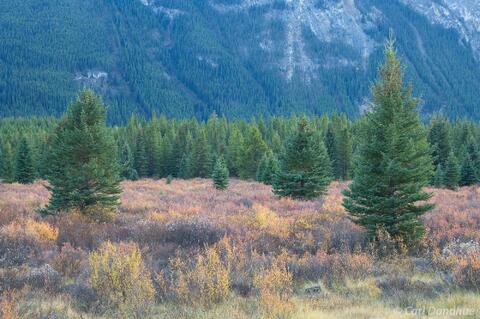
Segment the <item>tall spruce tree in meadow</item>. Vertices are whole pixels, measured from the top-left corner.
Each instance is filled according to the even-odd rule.
[[[256,180],[267,185],[272,185],[275,177],[278,171],[278,161],[272,151],[268,151],[263,157],[258,167],[256,176]]]
[[[26,139],[22,138],[19,144],[16,157],[15,178],[16,181],[22,184],[29,184],[35,182],[36,174],[33,162],[30,148]]]
[[[289,197],[294,199],[307,200],[317,198],[325,193],[330,182],[331,169],[330,162],[323,140],[320,144],[315,140],[313,131],[310,127],[305,117],[299,120],[297,129],[287,141],[280,159],[279,168],[273,183],[273,190],[276,195],[283,197]]]
[[[112,136],[105,126],[106,109],[99,97],[89,90],[84,90],[79,95],[76,101],[71,105],[55,130],[51,148],[49,172],[47,176],[49,184],[46,188],[51,191],[51,198],[46,208],[42,210],[43,213],[54,214],[75,210],[97,221],[110,219],[115,211],[115,207],[119,202],[119,195],[121,191],[119,185],[120,179],[117,158],[117,146]]]
[[[213,170],[212,177],[215,189],[224,190],[228,188],[229,180],[229,172],[224,159],[223,156],[218,156],[215,163]]]
[[[461,167],[460,176],[460,183],[459,181],[460,186],[470,186],[476,184],[478,181],[477,175],[475,169],[473,165],[473,162],[469,154],[465,154],[463,162]]]
[[[14,182],[15,178],[15,159],[11,145],[9,143],[5,143],[2,148],[1,153],[2,151],[2,159],[0,162],[0,178],[2,182],[6,183],[10,183]]]
[[[355,223],[366,228],[371,239],[377,239],[380,233],[387,232],[393,239],[411,243],[424,234],[424,227],[419,217],[432,209],[433,205],[425,203],[432,195],[422,191],[432,177],[432,161],[426,131],[421,122],[417,108],[417,100],[411,96],[412,86],[404,86],[403,71],[394,46],[394,41],[390,39],[387,43],[385,50],[386,61],[380,70],[380,79],[372,88],[374,102],[371,110],[366,113],[360,135],[353,182],[344,192],[345,197],[343,205]]]
[[[452,150],[448,155],[447,160],[445,165],[444,174],[444,179],[443,183],[445,187],[451,190],[455,190],[458,188],[460,180],[460,167],[458,161]]]

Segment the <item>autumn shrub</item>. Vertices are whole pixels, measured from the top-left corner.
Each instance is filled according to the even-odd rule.
[[[175,243],[184,247],[194,246],[209,245],[216,243],[227,234],[227,230],[217,223],[203,218],[197,218],[177,218],[167,223],[166,228],[166,241]]]
[[[267,319],[280,318],[291,318],[294,308],[292,301],[292,296],[293,292],[292,283],[293,277],[291,273],[287,268],[285,263],[276,261],[268,268],[258,273],[254,278],[254,287],[258,292],[262,317]]]
[[[99,297],[102,305],[108,310],[118,310],[123,317],[130,318],[147,318],[153,306],[155,293],[150,274],[144,264],[140,250],[135,244],[130,244],[124,243],[114,244],[110,242],[106,242],[101,245],[97,251],[91,253],[89,260],[91,269],[90,278],[90,284]]]
[[[447,289],[447,286],[445,282],[437,278],[430,278],[427,276],[423,278],[417,274],[411,273],[407,271],[400,271],[396,269],[393,269],[381,276],[378,276],[375,280],[377,287],[381,289],[383,297],[391,298],[403,306],[407,306],[412,304],[417,300],[428,298],[434,298]]]
[[[0,294],[1,294],[6,291],[13,290],[16,286],[17,280],[23,271],[22,267],[13,267],[1,268],[0,266]]]
[[[81,248],[85,250],[94,250],[102,243],[108,241],[117,242],[125,240],[128,238],[128,230],[126,226],[113,223],[97,223],[93,222],[86,217],[79,213],[72,212],[57,219],[56,224],[59,230],[59,234],[57,242],[59,246],[63,246],[66,242],[75,247]]]
[[[52,262],[53,268],[59,272],[64,276],[68,278],[76,278],[80,273],[82,269],[86,266],[88,254],[82,249],[73,247],[70,243],[65,243],[60,250],[60,251],[54,258]]]
[[[4,226],[0,230],[0,266],[6,267],[11,266],[17,266],[28,262],[31,264],[39,261],[43,252],[54,245],[58,235],[58,230],[47,222],[37,221],[30,219],[20,219]]]
[[[7,319],[18,319],[19,317],[19,312],[18,297],[16,292],[14,291],[4,291],[1,296],[0,299],[0,318]]]
[[[281,249],[288,245],[291,226],[289,219],[282,217],[267,207],[259,204],[253,204],[252,211],[248,217],[247,221],[248,231],[249,234],[247,239],[252,245],[255,250],[263,253],[280,252]]]
[[[253,229],[258,230],[274,235],[284,238],[288,236],[290,229],[290,223],[286,219],[281,217],[273,211],[267,207],[259,204],[254,204],[252,208],[253,212],[250,217],[249,224]]]
[[[480,256],[476,253],[470,253],[465,256],[460,258],[454,270],[454,282],[459,286],[464,288],[473,290],[480,291]]]
[[[206,246],[202,251],[192,256],[184,256],[178,255],[170,259],[168,267],[157,274],[156,279],[159,289],[161,298],[165,299],[169,298],[185,304],[199,304],[207,307],[225,300],[230,295],[230,264],[231,256],[227,254],[222,256],[222,248],[218,245]]]
[[[464,242],[457,239],[457,240],[452,241],[445,246],[442,250],[442,255],[447,256],[467,256],[472,254],[476,254],[479,255],[480,253],[480,243],[478,242],[472,241]]]
[[[104,223],[113,221],[117,212],[117,208],[116,207],[112,207],[99,205],[92,205],[94,206],[89,206],[83,209],[81,213],[89,219],[90,221],[98,223]]]
[[[350,254],[346,253],[336,254],[328,254],[324,252],[318,252],[309,266],[317,273],[319,278],[329,285],[337,282],[341,282],[348,278],[353,279],[357,279],[371,275],[374,269],[374,265],[373,258],[369,255],[365,253],[358,253]]]
[[[147,245],[151,246],[166,242],[167,234],[167,227],[165,222],[153,219],[145,219],[147,220],[142,220],[136,223],[130,227],[130,232],[132,240],[133,240],[141,245]]]
[[[78,309],[85,312],[89,311],[93,313],[101,312],[102,308],[98,301],[99,297],[89,284],[81,281],[78,281],[72,284],[69,284],[64,287],[64,291],[65,295],[69,297],[73,302],[74,306]]]
[[[33,288],[42,290],[46,292],[53,293],[57,292],[59,290],[61,283],[61,277],[59,273],[55,270],[48,264],[45,264],[40,267],[36,267],[28,269],[22,276],[18,278],[17,286],[23,287],[27,286]]]

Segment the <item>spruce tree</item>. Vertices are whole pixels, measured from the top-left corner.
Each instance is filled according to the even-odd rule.
[[[35,182],[35,171],[32,159],[30,148],[26,139],[23,137],[19,144],[19,146],[17,151],[15,173],[15,180],[22,184],[29,184]]]
[[[472,162],[472,164],[474,168],[477,179],[480,179],[480,152],[478,148],[478,145],[475,139],[471,137],[468,142],[467,144],[466,151]]]
[[[239,175],[243,179],[254,179],[256,176],[257,169],[260,162],[263,156],[267,150],[267,146],[262,138],[261,133],[257,126],[253,125],[250,128],[245,139],[242,150]]]
[[[335,134],[332,124],[329,124],[325,136],[325,145],[327,152],[329,156],[332,167],[332,175],[336,180],[338,177],[335,167],[336,167],[337,163],[337,146]]]
[[[445,166],[447,159],[452,148],[451,146],[448,121],[443,115],[437,115],[433,117],[430,125],[430,129],[428,135],[428,140],[430,144],[432,149],[433,160],[433,164],[436,168],[439,165]]]
[[[197,177],[206,178],[210,176],[211,172],[212,161],[210,147],[207,139],[205,130],[202,127],[197,133],[193,149],[193,154],[194,158],[193,162],[194,170],[194,176]]]
[[[215,188],[221,190],[228,188],[229,180],[229,172],[224,159],[223,156],[218,156],[216,162],[214,166],[212,177],[214,185]]]
[[[2,158],[0,170],[0,179],[5,183],[11,183],[15,181],[15,160],[11,145],[9,143],[5,143],[3,146],[2,151]]]
[[[258,167],[256,176],[256,180],[267,185],[272,185],[275,177],[278,171],[278,161],[272,152],[268,151],[263,157]]]
[[[46,208],[41,212],[53,214],[75,210],[96,220],[103,220],[111,217],[115,207],[118,203],[121,190],[119,186],[120,181],[117,158],[117,148],[114,140],[105,125],[106,109],[100,99],[91,90],[84,90],[79,94],[78,98],[69,108],[57,127],[52,142],[49,171],[47,176],[49,184],[46,188],[51,191],[51,198]]]
[[[463,161],[461,168],[460,179],[460,186],[470,186],[476,184],[478,181],[475,169],[473,165],[473,161],[471,159],[470,155],[466,154]]]
[[[433,186],[437,188],[442,188],[444,185],[444,174],[441,163],[440,165],[439,163],[436,168],[433,180]]]
[[[352,151],[353,153],[352,140],[351,135],[348,128],[343,128],[339,130],[336,147],[337,160],[335,164],[337,174],[337,178],[343,181],[351,179],[352,163]]]
[[[385,51],[386,61],[380,70],[380,79],[372,88],[374,102],[371,109],[364,115],[363,126],[360,135],[353,182],[344,193],[345,197],[343,205],[355,223],[366,228],[371,239],[376,239],[380,233],[387,232],[392,238],[406,242],[412,242],[424,234],[424,227],[419,217],[433,208],[433,205],[424,203],[432,196],[422,190],[430,181],[432,174],[432,160],[425,130],[420,119],[416,99],[411,96],[412,88],[404,85],[403,71],[395,49],[393,40],[388,40]]]
[[[451,190],[455,190],[458,188],[460,179],[460,169],[458,161],[456,157],[453,152],[452,150],[448,155],[447,160],[445,165],[444,174],[444,179],[443,183],[445,187]]]
[[[146,150],[146,142],[145,137],[143,132],[139,132],[136,138],[135,148],[134,161],[134,166],[137,173],[140,178],[147,177],[149,172],[149,168],[147,155]]]
[[[238,128],[234,127],[231,132],[228,139],[226,154],[227,165],[228,165],[230,172],[233,176],[239,176],[240,172],[243,149],[244,140],[242,134]]]
[[[330,176],[331,172],[330,161],[323,140],[319,144],[314,138],[314,134],[312,130],[309,126],[305,117],[299,121],[297,129],[287,141],[284,147],[284,151],[280,159],[280,163],[279,168],[273,183],[273,190],[276,195],[283,197],[305,200],[317,198],[325,193],[330,182]]]
[[[193,177],[193,167],[192,154],[190,153],[184,153],[180,162],[178,177],[182,179],[189,179]]]
[[[139,177],[137,172],[134,166],[134,157],[132,152],[128,144],[128,143],[125,142],[121,148],[120,151],[121,149],[119,156],[119,161],[121,177],[128,180],[138,180]]]
[[[154,123],[151,123],[146,132],[145,146],[148,171],[148,176],[153,177],[160,177],[161,173],[161,167],[160,163],[161,153],[161,143],[162,145],[161,137],[159,133],[158,125],[154,117],[153,119]]]
[[[176,176],[178,172],[176,171],[178,159],[174,157],[176,154],[175,145],[175,135],[171,128],[162,140],[160,160],[161,166],[161,177],[168,177],[169,175]]]

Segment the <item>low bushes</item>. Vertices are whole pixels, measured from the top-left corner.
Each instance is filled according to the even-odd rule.
[[[197,246],[216,243],[226,235],[227,231],[218,224],[208,220],[200,218],[178,218],[171,221],[166,224],[166,241],[175,243],[185,247],[196,245]]]
[[[135,244],[128,244],[124,243],[114,244],[107,242],[101,245],[99,249],[91,254],[89,259],[91,271],[90,276],[90,284],[99,297],[101,304],[108,310],[119,310],[122,315],[128,318],[143,318],[147,317],[153,305],[155,292],[149,271],[146,268],[143,262],[140,250]]]
[[[0,230],[0,267],[18,266],[28,262],[30,264],[38,263],[45,252],[53,247],[58,236],[58,229],[45,222],[37,221],[30,219],[20,219],[4,226]]]
[[[274,261],[271,266],[255,275],[253,282],[255,288],[258,292],[261,310],[264,319],[277,318],[288,318],[293,311],[294,306],[291,300],[293,292],[292,286],[293,282],[293,277],[291,273],[287,268],[285,263],[278,261]]]
[[[475,253],[470,253],[460,259],[454,270],[454,281],[458,286],[469,289],[480,291],[480,256]]]
[[[193,256],[182,256],[178,255],[170,259],[168,267],[157,274],[156,281],[159,287],[160,297],[165,300],[170,299],[186,304],[200,304],[204,306],[210,306],[215,303],[223,301],[229,296],[231,285],[230,281],[231,267],[230,261],[232,257],[227,250],[226,254],[222,254],[222,250],[220,244],[205,248]]]

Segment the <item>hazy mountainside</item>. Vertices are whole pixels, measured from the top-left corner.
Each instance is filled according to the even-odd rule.
[[[179,117],[189,116],[206,117],[213,111],[232,117],[248,117],[259,114],[286,114],[292,112],[344,112],[351,116],[358,115],[369,96],[370,81],[374,79],[385,39],[390,29],[395,32],[401,55],[408,68],[408,78],[414,82],[416,94],[422,97],[424,115],[440,109],[451,116],[465,116],[480,120],[478,84],[480,80],[480,5],[476,0],[196,0],[185,1],[164,0],[11,0],[0,3],[0,116],[36,114],[60,114],[79,88],[86,85],[94,87],[104,95],[110,107],[110,121],[122,122],[133,112],[149,115],[153,112]]]

